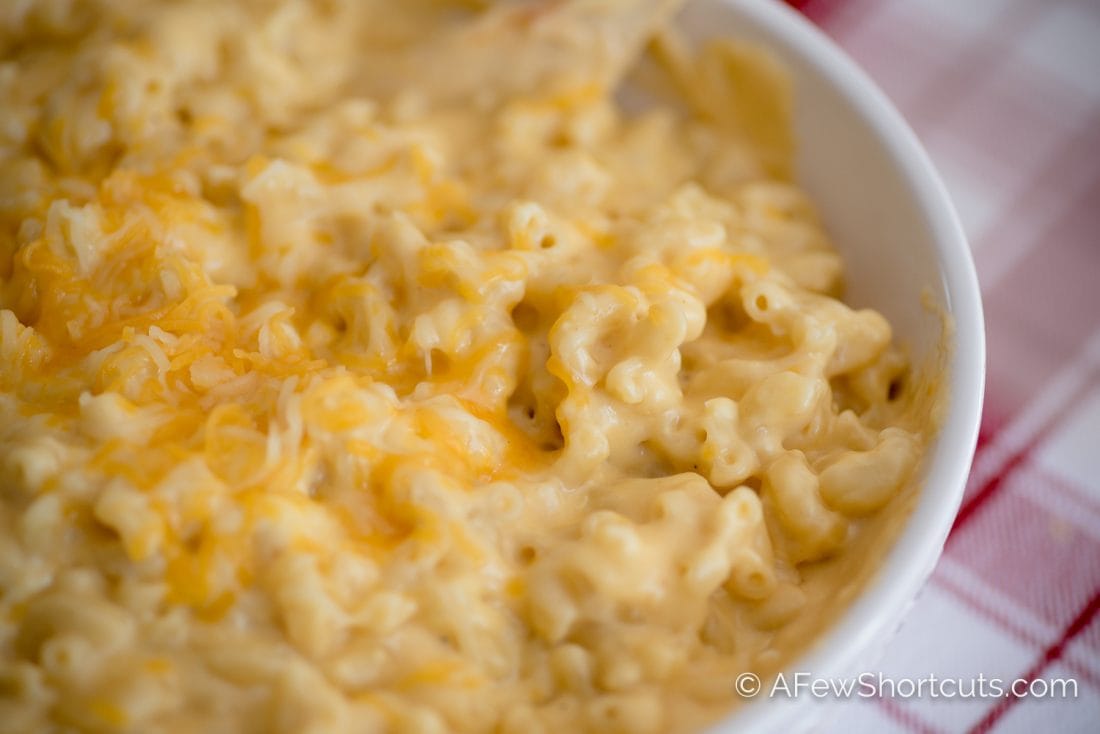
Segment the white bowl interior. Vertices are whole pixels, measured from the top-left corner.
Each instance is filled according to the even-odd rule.
[[[794,80],[798,180],[813,198],[847,266],[847,299],[855,305],[875,307],[893,323],[897,340],[910,349],[915,364],[934,362],[939,349],[949,344],[948,373],[949,404],[940,433],[924,467],[923,486],[912,515],[871,581],[853,605],[792,668],[818,676],[851,675],[873,660],[874,652],[898,625],[936,563],[959,504],[976,441],[984,379],[984,332],[979,290],[969,249],[950,201],[926,154],[896,110],[858,67],[809,22],[777,0],[695,0],[689,3],[679,23],[692,39],[728,37],[761,43],[786,64]],[[807,696],[795,701],[761,700],[740,709],[716,730],[755,728],[767,730],[808,722]],[[952,319],[955,337],[945,341],[942,317],[921,303],[925,296]]]

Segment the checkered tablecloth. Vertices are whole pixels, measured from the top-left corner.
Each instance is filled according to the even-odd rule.
[[[976,459],[963,503],[939,566],[875,671],[892,678],[1035,679],[1072,678],[1078,685],[1076,700],[1007,696],[996,699],[881,698],[846,702],[827,728],[831,731],[1100,732],[1100,0],[790,0],[862,65],[894,101],[928,149],[957,205],[974,252],[986,310],[988,341],[988,385]]]

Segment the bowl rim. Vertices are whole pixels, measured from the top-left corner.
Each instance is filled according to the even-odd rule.
[[[978,436],[984,393],[985,371],[985,332],[980,290],[970,247],[946,188],[918,138],[888,97],[838,45],[793,8],[777,0],[716,0],[767,30],[771,39],[816,69],[868,124],[927,220],[946,300],[943,307],[953,320],[954,332],[947,361],[949,393],[946,413],[925,469],[923,485],[915,505],[886,556],[849,607],[785,670],[806,672],[815,678],[852,676],[861,656],[897,627],[930,576],[942,552],[962,500]],[[768,699],[766,691],[714,724],[708,731],[719,732],[728,728],[772,730],[806,709],[801,704],[815,699],[807,694],[797,699]]]

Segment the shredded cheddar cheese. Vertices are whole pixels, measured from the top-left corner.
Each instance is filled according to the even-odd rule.
[[[790,181],[787,81],[775,63],[754,47],[717,44],[694,56],[666,36],[656,47],[656,72],[681,103],[627,114],[613,98],[617,58],[579,57],[574,68],[524,66],[547,49],[493,59],[548,27],[554,44],[591,30],[568,14],[584,3],[473,3],[368,1],[37,0],[0,7],[0,600],[0,730],[117,732],[680,731],[702,726],[733,706],[737,673],[774,670],[822,627],[825,594],[841,577],[816,571],[853,557],[864,525],[907,487],[928,436],[897,393],[909,373],[883,316],[840,302],[841,265],[804,195]],[[451,87],[432,74],[432,43],[458,57]],[[487,89],[461,97],[463,70],[482,75]],[[483,43],[463,46],[464,22]]]

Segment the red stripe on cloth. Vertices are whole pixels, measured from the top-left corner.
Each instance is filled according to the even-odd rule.
[[[948,537],[948,543],[972,519],[976,512],[998,493],[1007,478],[1020,466],[1027,460],[1038,443],[1037,439],[1033,440],[1020,451],[1010,457],[1006,463],[988,480],[977,491],[967,503],[962,506],[956,517]]]
[[[929,127],[945,118],[962,102],[970,98],[974,89],[987,82],[993,70],[1003,63],[1006,48],[1010,48],[1024,32],[1031,28],[1047,8],[1045,3],[1031,2],[1018,2],[1002,11],[991,20],[982,34],[973,39],[950,67],[934,77],[917,92],[907,116],[915,128],[926,133]]]
[[[1089,520],[1089,525],[1100,531],[1100,501],[1095,494],[1090,492],[1078,483],[1067,478],[1046,466],[1036,465],[1037,474],[1046,482],[1052,486]]]
[[[1038,461],[1034,460],[1010,476],[998,495],[955,540],[947,550],[947,558],[963,575],[950,574],[957,582],[966,583],[969,575],[974,593],[983,595],[986,602],[1027,626],[1039,639],[1027,649],[1040,650],[1073,620],[1095,589],[1100,588],[1100,537],[1064,507],[1054,508],[1061,500],[1054,488],[1043,485],[1034,468]]]
[[[986,396],[984,408],[985,408],[981,417],[975,451],[980,451],[991,443],[994,436],[996,436],[1003,427],[1003,423],[996,420],[997,414],[993,409],[988,397]]]
[[[1068,644],[1084,630],[1100,611],[1100,590],[1097,590],[1089,601],[1076,617],[1066,628],[1058,640],[1048,647],[1032,667],[1021,678],[1030,682],[1035,680],[1040,674],[1054,662],[1061,658]],[[970,734],[984,734],[990,731],[996,724],[1021,698],[1010,691],[1010,695],[1000,701],[970,730]]]
[[[830,17],[834,15],[839,7],[845,4],[848,0],[786,0],[787,3],[801,12],[814,22],[819,24],[824,22]]]
[[[1017,187],[1002,207],[1007,215],[996,218],[989,230],[976,234],[981,247],[992,246],[1011,237],[1022,219],[1040,214],[1046,208],[1061,205],[1060,215],[1071,209],[1067,204],[1067,188],[1073,191],[1083,190],[1095,180],[1095,158],[1081,152],[1095,150],[1100,138],[1100,109],[1096,109],[1077,123],[1074,130],[1062,138],[1037,170]]]
[[[1079,190],[1061,192],[1060,212],[1037,231],[998,281],[985,287],[985,301],[994,318],[1012,318],[1013,330],[991,330],[990,347],[999,356],[1021,351],[1019,344],[1011,345],[1010,338],[1032,337],[1029,341],[1033,348],[1038,347],[1034,337],[1043,338],[1053,351],[1044,362],[1052,367],[1059,365],[1056,354],[1069,355],[1100,328],[1100,292],[1095,287],[1095,274],[1100,271],[1100,251],[1097,247],[1097,229],[1100,225],[1096,204],[1100,199],[1100,174],[1093,173]],[[1007,238],[989,240],[991,249],[979,259],[991,263],[997,255],[997,248],[1011,243]],[[1100,150],[1100,126],[1087,147],[1080,150]],[[1057,183],[1036,181],[1034,191],[1041,191]],[[1073,167],[1081,168],[1080,163],[1067,165],[1061,170],[1067,177]],[[1036,298],[1021,299],[1020,295],[1027,292],[1043,295]],[[1100,114],[1092,119],[1100,125]],[[1042,385],[1041,378],[1031,384]]]
[[[1042,644],[1041,639],[1014,621],[1010,616],[995,609],[979,594],[957,582],[941,574],[935,574],[932,579],[932,583],[945,589],[965,604],[968,608],[990,621],[994,622],[1020,640],[1033,647],[1037,647]]]
[[[1047,419],[1031,439],[1007,459],[998,471],[983,483],[961,507],[952,526],[947,540],[948,544],[956,537],[961,529],[974,517],[975,513],[999,492],[1007,478],[1028,459],[1034,451],[1077,403],[1082,394],[1090,387],[1090,380],[1085,380],[1083,385],[1078,387]],[[996,439],[996,435],[988,434],[983,448],[991,446]]]
[[[937,572],[930,582],[949,592],[962,602],[976,615],[994,623],[1033,649],[1042,647],[1042,640],[1035,634],[1016,622],[1011,615],[995,608],[992,604],[979,593]],[[1082,680],[1100,689],[1100,676],[1072,659],[1065,659],[1062,663]]]

